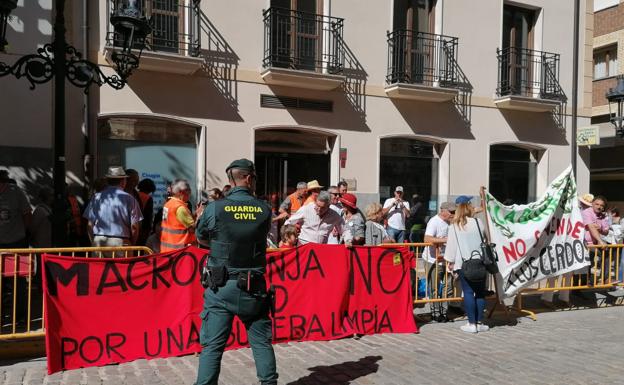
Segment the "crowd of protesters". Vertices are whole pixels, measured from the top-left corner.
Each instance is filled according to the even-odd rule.
[[[308,243],[356,245],[378,245],[383,243],[424,242],[434,245],[424,249],[421,257],[426,272],[437,265],[454,273],[459,287],[463,291],[464,305],[469,321],[462,329],[467,332],[484,332],[488,327],[481,322],[486,291],[484,285],[474,285],[461,275],[462,253],[481,242],[473,218],[480,208],[472,208],[471,197],[461,196],[454,201],[441,203],[438,213],[429,217],[419,196],[414,193],[411,203],[404,199],[403,186],[396,186],[391,197],[382,204],[371,203],[360,209],[357,196],[349,191],[349,185],[343,179],[335,186],[324,187],[316,180],[298,182],[281,202],[278,193],[259,198],[266,200],[272,211],[272,225],[267,241],[268,248],[290,248]],[[148,178],[140,180],[138,171],[117,166],[109,168],[105,176],[94,181],[89,199],[82,206],[74,192],[66,195],[66,223],[65,246],[108,246],[145,245],[155,252],[174,250],[197,242],[193,231],[207,203],[226,198],[231,186],[214,187],[200,194],[196,205],[191,202],[192,188],[188,181],[178,178],[167,185],[166,199],[162,207],[155,207],[153,195],[156,191],[156,183]],[[42,186],[35,196],[37,201],[33,211],[25,194],[5,170],[0,170],[0,249],[33,247],[43,248],[52,246],[52,212],[54,193],[50,187]],[[622,244],[624,222],[618,209],[609,205],[605,197],[585,193],[578,198],[586,230],[585,243],[589,245]],[[438,321],[446,319],[447,303],[440,302],[437,306]],[[553,306],[553,291],[542,295],[542,301],[548,306]],[[569,302],[569,292],[559,291],[558,301]],[[622,282],[624,269],[620,268],[618,280]],[[25,309],[17,309],[22,318]]]

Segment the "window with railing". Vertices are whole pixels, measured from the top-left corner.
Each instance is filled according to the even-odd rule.
[[[516,95],[521,96],[560,100],[566,97],[559,83],[559,73],[560,55],[552,53],[514,47],[509,47],[501,50],[497,50],[499,69],[499,75],[497,91],[498,96]]]
[[[344,19],[287,9],[273,7],[263,12],[264,22],[264,51],[263,68],[275,67],[338,74],[344,70],[344,48],[342,44],[342,39]]]
[[[399,83],[421,84],[429,86],[451,86],[457,83],[457,75],[456,66],[458,38],[432,34],[410,30],[397,30],[388,34],[388,63],[387,80],[388,84]]]
[[[143,0],[141,4],[152,28],[152,33],[147,37],[145,50],[172,53],[191,56],[199,56],[200,38],[199,33],[200,29],[199,2],[193,1],[188,2],[183,0]],[[115,46],[120,43],[112,27],[108,22],[107,29],[107,44]],[[109,9],[113,10],[115,6],[115,1],[107,0]]]

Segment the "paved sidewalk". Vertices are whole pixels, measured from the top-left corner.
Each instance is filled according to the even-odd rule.
[[[489,332],[471,335],[460,332],[459,327],[463,322],[423,325],[419,335],[400,334],[367,336],[359,340],[349,339],[327,342],[310,342],[276,345],[280,384],[300,385],[307,384],[363,384],[395,385],[418,384],[576,384],[624,384],[624,306],[615,307],[547,313],[540,314],[537,322],[522,317],[517,325],[493,327]],[[7,385],[27,384],[72,385],[84,384],[139,385],[155,385],[192,384],[195,378],[197,358],[189,356],[177,358],[135,361],[131,363],[71,371],[45,376],[45,359],[10,364],[0,364],[0,384]],[[250,349],[225,352],[220,383],[230,385],[255,384],[255,371]]]

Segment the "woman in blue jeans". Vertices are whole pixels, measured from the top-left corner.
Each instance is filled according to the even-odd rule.
[[[464,301],[464,306],[469,322],[465,325],[461,326],[461,330],[470,333],[474,333],[487,331],[490,328],[482,323],[486,301],[485,302],[486,281],[470,281],[466,279],[462,270],[463,261],[472,258],[474,252],[480,253],[481,237],[478,230],[484,228],[482,223],[477,224],[478,219],[472,218],[474,211],[471,202],[472,197],[466,196],[461,196],[456,199],[457,208],[454,216],[451,221],[448,232],[446,249],[444,257],[449,263],[449,268],[457,273],[459,277],[463,291]]]

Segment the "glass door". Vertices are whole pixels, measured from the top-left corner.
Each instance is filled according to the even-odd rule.
[[[534,61],[532,58],[533,40],[534,11],[505,4],[503,16],[503,29],[502,44],[503,52],[506,52],[506,65],[502,67],[501,80],[505,82],[504,87],[508,90],[508,94],[519,95],[528,95],[532,94],[531,81],[533,71],[531,66]]]

